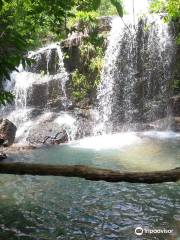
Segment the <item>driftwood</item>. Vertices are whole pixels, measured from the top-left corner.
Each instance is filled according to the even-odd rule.
[[[109,182],[120,182],[143,183],[154,184],[152,183],[174,182],[180,180],[180,168],[165,171],[143,172],[122,172],[105,169],[101,169],[82,165],[72,165],[74,166],[66,165],[51,165],[28,163],[10,163],[0,162],[0,174],[6,174],[29,175],[52,176],[77,177],[82,178],[89,180],[96,181],[102,180]]]

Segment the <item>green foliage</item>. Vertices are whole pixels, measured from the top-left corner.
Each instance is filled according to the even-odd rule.
[[[13,101],[14,97],[15,96],[11,93],[6,91],[1,91],[0,94],[0,104],[2,105],[6,105],[7,103],[11,103]]]
[[[72,86],[71,86],[73,90],[72,95],[75,101],[80,101],[84,99],[86,97],[95,89],[96,89],[100,82],[100,74],[103,64],[104,54],[104,50],[102,46],[101,47],[96,44],[97,42],[94,43],[90,41],[91,39],[92,38],[87,38],[89,39],[84,40],[81,45],[80,48],[80,53],[81,57],[82,67],[80,70],[76,69],[72,74]]]
[[[177,44],[179,44],[180,46],[180,32],[177,37]]]
[[[3,1],[1,0],[0,1],[0,11],[2,9],[3,5]]]
[[[100,55],[98,55],[90,61],[89,69],[94,73],[96,73],[96,78],[94,79],[94,83],[93,87],[97,87],[99,85],[100,81],[100,74],[103,66],[104,60],[103,62],[103,57]]]
[[[10,16],[10,9],[6,10],[6,6],[4,3],[2,6],[1,4],[0,19],[0,84],[1,88],[0,95],[0,105],[3,104],[3,105],[8,102],[12,102],[13,98],[13,96],[11,93],[3,91],[2,88],[2,82],[6,80],[6,79],[10,80],[10,72],[11,72],[18,69],[15,68],[21,63],[19,62],[23,59],[24,64],[26,61],[26,57],[22,58],[22,57],[25,52],[27,46],[27,42],[25,41],[20,33],[13,28],[14,21],[13,20]]]
[[[162,13],[166,12],[167,5],[167,1],[165,0],[154,0],[151,2],[150,9],[153,13],[154,12],[158,13]]]
[[[1,89],[2,89],[3,83],[6,79],[10,79],[10,73],[16,69],[20,62],[24,65],[29,62],[24,56],[27,51],[40,44],[39,40],[46,36],[51,32],[55,33],[57,36],[64,31],[65,27],[64,23],[67,16],[69,16],[72,5],[72,1],[50,0],[45,1],[41,0],[32,1],[30,0],[0,0],[0,85]],[[12,101],[13,95],[2,90],[1,90],[0,93],[0,104],[4,104]]]
[[[18,32],[27,40],[29,45],[34,45],[39,44],[38,39],[42,38],[52,32],[58,35],[64,34],[65,28],[65,18],[69,17],[71,6],[72,4],[70,0],[63,1],[59,0],[45,0],[47,1],[40,0],[36,1],[26,0],[13,0],[5,2],[2,11],[10,13],[8,17],[13,20],[13,24],[10,26]]]
[[[173,21],[177,23],[177,29],[180,33],[180,29],[178,21],[179,21],[180,17],[180,0],[152,0],[150,7],[151,11],[159,13],[167,13],[167,14],[164,18],[165,21],[170,22],[168,21]],[[179,43],[180,45],[180,34],[179,32],[177,39],[177,43]]]
[[[73,90],[72,95],[75,100],[76,101],[80,101],[84,99],[87,95],[89,90],[89,84],[88,84],[86,76],[80,73],[78,69],[76,69],[72,74],[72,86],[71,86]]]
[[[77,11],[75,21],[71,23],[72,28],[77,27],[78,31],[89,34],[83,40],[79,48],[80,50],[81,68],[77,70],[77,69],[73,72],[72,77],[72,84],[71,89],[73,89],[72,95],[75,101],[79,101],[83,99],[89,95],[97,86],[100,81],[100,74],[103,62],[104,54],[104,37],[98,32],[97,21],[98,23],[97,17],[97,13],[93,12],[87,12]]]
[[[112,16],[117,14],[117,10],[116,9],[112,4],[110,1],[111,0],[101,0],[101,4],[98,9],[97,12],[98,12],[100,16]]]
[[[118,16],[123,17],[123,8],[121,0],[97,0],[93,2],[94,1],[86,0],[82,0],[80,1],[74,1],[78,3],[74,5],[77,7],[75,7],[71,16],[68,20],[68,28],[72,28],[78,24],[79,25],[86,26],[88,25],[97,23],[97,17],[104,15],[116,15],[118,12]],[[89,1],[89,5],[88,3]]]
[[[178,80],[174,80],[173,83],[173,90],[175,94],[176,92],[179,93],[180,91],[180,79],[176,79]]]
[[[85,32],[85,30],[89,32],[90,31],[96,26],[97,21],[97,17],[99,16],[97,12],[93,11],[87,12],[81,11],[77,11],[73,17],[69,18],[69,19],[67,24],[68,28],[74,30],[74,29],[79,31],[80,32]]]
[[[151,11],[159,13],[166,13],[168,14],[166,18],[168,20],[176,20],[180,18],[180,0],[152,0],[150,7]]]
[[[104,62],[102,56],[103,55],[97,55],[97,56],[91,59],[89,67],[91,70],[91,71],[96,72],[94,71],[100,72],[102,68]],[[98,84],[98,82],[97,82],[94,84]]]
[[[123,8],[122,1],[120,0],[101,0],[101,3],[99,7],[98,11],[101,16],[104,15],[109,16],[116,15],[118,13],[119,16],[122,17],[123,17]]]
[[[116,8],[117,11],[119,16],[122,17],[123,17],[123,7],[121,1],[117,0],[110,0],[112,5]]]
[[[167,4],[167,11],[169,15],[174,19],[172,20],[176,20],[180,18],[180,0],[169,0]]]
[[[123,16],[122,3],[118,0],[61,0],[15,0],[0,0],[0,87],[2,88],[2,82],[6,79],[10,79],[10,72],[14,71],[21,61],[25,65],[28,61],[24,56],[28,50],[37,47],[49,39],[49,35],[52,40],[59,40],[64,37],[66,37],[68,32],[67,23],[70,24],[70,28],[75,27],[75,23],[78,23],[80,28],[78,28],[84,32],[86,30],[91,33],[88,41],[93,45],[94,49],[91,49],[94,55],[94,63],[91,57],[90,50],[89,53],[89,67],[95,71],[100,68],[101,58],[102,57],[98,52],[98,48],[102,43],[102,37],[98,36],[96,27],[97,17],[101,12],[105,12],[105,7],[108,12],[108,5],[111,3],[111,9],[117,10],[118,14],[122,17]],[[12,100],[12,94],[0,91],[0,104],[3,104]],[[101,11],[95,12],[100,7],[101,7]],[[79,78],[83,79],[81,74]],[[89,45],[88,47],[93,47]]]
[[[114,9],[112,8],[114,7],[121,18],[123,15],[123,9],[121,0],[75,0],[74,3],[75,7],[76,5],[76,10],[80,11],[84,11],[88,12],[92,11],[96,11],[102,15],[114,15],[115,13]]]
[[[78,71],[77,69],[73,72],[72,77],[72,86],[71,86],[73,90],[72,94],[75,101],[79,101],[82,100],[89,95],[92,91],[96,89],[100,82],[100,75],[103,64],[104,54],[104,50],[103,46],[98,46],[96,41],[95,43],[90,41],[91,39],[92,38],[88,38],[83,41],[80,47],[80,56],[82,64],[82,66]]]
[[[75,0],[74,3],[77,9],[77,10],[84,11],[92,11],[97,10],[101,3],[101,0]]]

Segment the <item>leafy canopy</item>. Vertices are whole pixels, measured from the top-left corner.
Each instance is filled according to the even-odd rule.
[[[150,8],[153,12],[161,13],[164,12],[162,13],[167,13],[167,20],[176,20],[180,18],[180,0],[152,0]]]

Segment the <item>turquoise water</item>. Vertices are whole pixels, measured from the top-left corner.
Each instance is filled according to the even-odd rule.
[[[14,240],[18,239],[23,240],[29,239],[36,240],[80,239],[110,240],[121,239],[125,240],[132,239],[163,239],[171,240],[180,238],[180,183],[167,183],[150,185],[142,184],[94,182],[76,178],[2,175],[0,179],[0,240]],[[67,145],[41,149],[11,157],[16,161],[36,162],[58,164],[82,164],[104,168],[108,168],[125,171],[144,171],[169,169],[180,166],[180,143],[179,139],[173,138],[152,138],[124,137],[112,138],[108,144],[106,138],[103,143],[102,139],[93,138],[84,140]],[[135,228],[139,227],[151,229],[171,229],[174,231],[170,234],[144,234],[140,238],[134,234]],[[113,139],[116,141],[112,144]]]

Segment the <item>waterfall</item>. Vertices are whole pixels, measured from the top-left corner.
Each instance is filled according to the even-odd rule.
[[[63,55],[60,45],[55,43],[28,53],[28,58],[31,59],[31,64],[24,67],[21,64],[18,68],[18,72],[13,72],[11,75],[11,82],[6,82],[5,89],[10,90],[15,94],[15,98],[13,107],[8,107],[2,111],[4,116],[6,112],[6,117],[14,123],[15,123],[18,128],[16,136],[16,141],[21,142],[25,142],[29,138],[36,140],[38,138],[42,140],[48,134],[52,136],[61,130],[61,127],[66,130],[69,135],[69,139],[74,138],[76,129],[74,125],[73,117],[63,113],[66,112],[71,105],[71,102],[66,93],[66,85],[69,78],[64,66]],[[61,122],[60,118],[64,119]]]
[[[115,132],[125,130],[134,129],[137,125],[153,121],[166,117],[170,114],[170,106],[169,101],[171,92],[170,89],[170,83],[172,79],[173,73],[172,67],[175,54],[175,42],[171,26],[162,21],[160,15],[148,15],[147,17],[139,18],[136,24],[132,21],[132,16],[125,17],[123,21],[118,17],[114,18],[112,22],[112,29],[108,41],[108,45],[105,57],[105,62],[101,77],[101,83],[98,90],[99,116],[99,125],[96,129],[102,132]]]
[[[68,85],[69,76],[65,68],[63,58],[63,54],[59,43],[55,43],[35,51],[29,52],[28,56],[32,61],[31,65],[24,66],[20,65],[17,72],[11,73],[11,82],[6,82],[6,89],[13,91],[15,98],[14,106],[1,109],[2,114],[14,123],[18,129],[16,139],[19,143],[31,139],[35,142],[47,135],[53,136],[63,128],[67,131],[69,138],[73,140],[94,134],[105,133],[116,133],[122,131],[146,130],[145,126],[149,123],[164,118],[170,119],[171,113],[171,105],[170,101],[171,93],[171,81],[173,78],[173,64],[175,60],[176,50],[175,38],[173,31],[173,25],[164,23],[160,15],[147,15],[147,17],[133,18],[132,15],[127,15],[122,19],[118,17],[114,17],[112,21],[112,27],[109,36],[104,62],[104,66],[101,75],[101,82],[97,92],[98,107],[95,111],[81,109],[72,104],[71,99],[66,88]],[[166,126],[166,119],[162,124]]]

